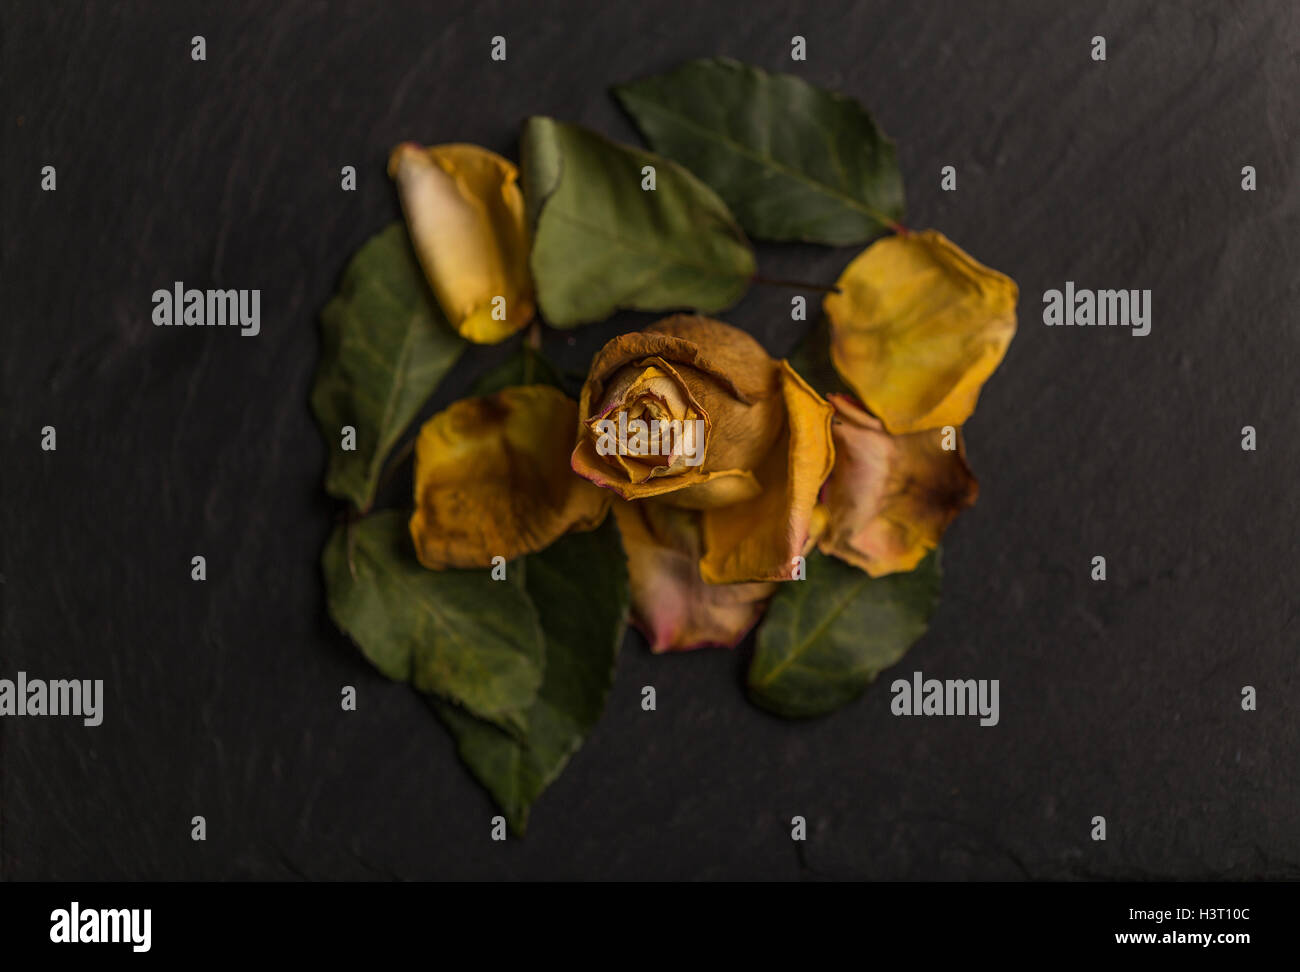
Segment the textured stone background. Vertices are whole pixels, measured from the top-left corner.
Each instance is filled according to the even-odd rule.
[[[7,878],[1111,878],[1300,877],[1300,721],[1297,717],[1297,319],[1300,210],[1296,176],[1300,17],[1293,3],[768,3],[691,1],[637,4],[5,3],[3,11],[3,253],[0,672],[106,679],[106,721],[96,730],[62,719],[0,720],[0,875]],[[634,139],[605,87],[715,52],[798,74],[861,98],[899,145],[912,227],[935,227],[1022,286],[1021,331],[966,431],[983,495],[948,535],[944,599],[930,631],[899,671],[1001,679],[1002,723],[891,717],[887,683],[828,719],[789,725],[752,708],[740,690],[747,650],[655,659],[629,635],[605,719],[536,810],[525,841],[489,841],[490,802],[458,762],[449,737],[414,692],[382,680],[326,619],[318,559],[335,507],[320,490],[325,450],[306,403],[319,352],[317,317],[350,253],[399,213],[383,162],[397,140],[478,142],[514,157],[520,120],[544,112]],[[177,279],[196,287],[262,288],[262,335],[153,328],[149,294]],[[1082,286],[1153,289],[1152,334],[1043,327],[1040,295],[1070,279]],[[781,355],[799,340],[786,291],[757,289],[727,316]],[[758,260],[767,275],[832,281],[855,250],[763,245]],[[630,314],[546,345],[575,368],[611,335],[651,318]],[[433,404],[455,399],[502,348],[474,352]],[[792,814],[808,817],[810,838],[800,851],[787,836]],[[360,711],[339,712],[340,685],[359,686]],[[941,165],[958,166],[959,192],[939,191]],[[358,166],[358,192],[339,191],[341,165]],[[807,36],[809,61],[789,62],[791,35]],[[489,38],[508,36],[508,62],[489,61]],[[1109,582],[1088,580],[1092,555],[1108,557]],[[190,582],[189,558],[208,557],[208,583]],[[643,684],[658,686],[659,712],[639,710]],[[58,452],[39,451],[39,428],[57,426]],[[58,166],[58,192],[38,191],[45,163]],[[191,815],[207,816],[208,842],[190,842]],[[1259,191],[1240,191],[1240,166],[1257,166]],[[1108,62],[1089,60],[1092,35],[1108,37]],[[1258,452],[1238,448],[1243,424],[1259,429]],[[1105,844],[1087,836],[1094,813],[1109,819]],[[1240,710],[1242,685],[1258,687],[1259,711]],[[208,61],[190,61],[191,35],[207,37]]]

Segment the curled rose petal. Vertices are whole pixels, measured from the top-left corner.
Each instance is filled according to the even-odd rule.
[[[579,401],[583,428],[571,462],[577,473],[629,500],[671,496],[673,504],[698,509],[733,503],[757,495],[758,484],[753,471],[769,452],[783,425],[780,373],[777,364],[751,336],[718,321],[692,315],[674,315],[642,331],[613,338],[595,357]],[[651,429],[672,424],[675,431],[667,444],[652,433],[639,441],[632,423],[643,422]]]
[[[568,462],[577,423],[577,404],[552,386],[537,385],[508,388],[490,396],[461,400],[429,419],[421,429],[416,444],[415,509],[409,528],[421,563],[432,569],[486,567],[499,555],[507,560],[543,549],[567,532],[595,529],[606,515],[611,496],[573,473]]]
[[[830,432],[832,410],[784,360],[780,364],[780,378],[787,419],[782,436],[756,472],[761,492],[749,500],[705,510],[703,518],[705,553],[699,568],[706,582],[723,584],[745,581],[776,581],[792,579],[795,569],[795,557],[805,554],[813,535],[814,511],[819,491],[831,471],[835,454]]]
[[[914,569],[929,550],[933,549],[958,513],[975,502],[979,486],[967,465],[959,429],[954,431],[956,449],[943,449],[943,431],[935,430],[892,436],[877,420],[846,396],[830,395],[836,413],[832,428],[836,452],[835,466],[821,494],[828,521],[817,544],[820,550],[861,568],[874,577]]]
[[[476,343],[497,343],[524,327],[535,314],[534,290],[528,266],[529,240],[517,167],[497,154],[470,144],[447,144],[426,149],[408,142],[395,148],[389,160],[389,175],[395,180],[413,245],[428,282],[449,323],[465,338]]]
[[[823,307],[831,323],[831,354],[836,369],[865,405],[896,435],[964,423],[974,410],[981,387],[1001,361],[1015,333],[1018,290],[1011,278],[980,264],[934,230],[887,237],[872,244],[848,265],[837,283],[841,292],[826,297]]]
[[[709,646],[734,647],[758,620],[776,586],[769,583],[714,585],[703,582],[698,566],[701,549],[700,513],[653,501],[628,502],[616,499],[613,506],[627,555],[634,621],[644,631],[654,652],[680,651]]]

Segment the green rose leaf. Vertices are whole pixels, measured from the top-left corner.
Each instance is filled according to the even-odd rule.
[[[406,514],[390,510],[335,529],[322,556],[329,613],[378,670],[391,679],[410,683],[417,690],[451,701],[479,717],[519,734],[527,728],[527,712],[536,700],[546,659],[541,622],[528,596],[515,584],[492,580],[488,570],[428,570],[417,561],[409,534]]]
[[[768,73],[726,58],[695,60],[670,73],[615,87],[614,93],[654,149],[682,163],[709,184],[728,203],[747,232],[760,239],[842,245],[867,242],[903,217],[903,187],[893,142],[882,133],[865,109],[851,98],[819,88],[795,76]]]
[[[531,265],[542,315],[554,326],[565,328],[605,319],[619,309],[658,311],[687,308],[712,313],[731,306],[744,294],[756,269],[753,251],[725,204],[705,185],[675,162],[609,140],[586,129],[540,116],[528,120],[522,137],[523,181],[530,213],[536,213]],[[643,189],[644,166],[654,166],[655,189]]]
[[[519,740],[451,706],[439,703],[438,710],[457,739],[461,757],[499,805],[514,833],[523,834],[532,802],[554,781],[599,717],[612,681],[615,659],[622,640],[629,599],[626,563],[613,516],[595,531],[568,535],[544,551],[511,563],[509,571],[524,573],[524,586],[541,616],[546,646],[545,678],[528,716],[528,732]]]
[[[333,496],[351,500],[360,511],[369,508],[386,456],[467,345],[445,321],[419,267],[404,226],[396,222],[364,244],[345,268],[339,291],[322,312],[323,353],[310,400],[330,452],[324,488]],[[342,449],[342,428],[355,428],[355,450]]]
[[[751,697],[761,706],[785,717],[808,717],[827,713],[856,697],[884,669],[898,662],[925,630],[938,601],[940,582],[938,550],[930,552],[915,570],[874,579],[856,567],[814,551],[807,557],[807,579],[781,584],[758,634],[755,654],[747,677]]]

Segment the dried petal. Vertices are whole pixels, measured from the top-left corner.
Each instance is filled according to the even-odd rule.
[[[979,487],[967,464],[959,429],[951,431],[956,449],[944,449],[942,430],[931,430],[892,437],[880,422],[846,396],[830,395],[836,414],[832,427],[836,452],[835,466],[821,496],[828,522],[817,543],[820,550],[861,568],[874,577],[914,569],[929,550],[933,549],[958,513],[975,502]]]
[[[388,172],[395,180],[414,247],[429,284],[448,321],[466,339],[479,343],[496,343],[525,327],[535,314],[534,290],[528,267],[529,239],[516,166],[493,152],[468,144],[439,145],[427,149],[405,142],[392,151]]]
[[[655,653],[686,650],[708,646],[733,647],[759,619],[776,585],[768,583],[714,585],[703,582],[698,566],[701,549],[700,513],[652,501],[628,502],[616,499],[613,506],[627,555],[634,621],[644,631]]]
[[[552,386],[535,385],[509,388],[486,397],[461,400],[429,419],[421,429],[416,446],[415,511],[409,524],[420,561],[429,569],[486,567],[498,555],[508,560],[543,549],[567,532],[594,529],[605,518],[611,495],[573,473],[568,463],[577,424],[577,404]]]
[[[964,423],[974,410],[981,387],[1001,361],[1015,333],[1018,290],[1012,279],[980,264],[934,230],[882,238],[850,262],[838,282],[841,293],[829,295],[823,303],[832,329],[832,359],[839,374],[891,433],[895,435]]]

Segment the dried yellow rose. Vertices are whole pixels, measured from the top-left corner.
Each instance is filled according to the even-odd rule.
[[[736,644],[760,616],[776,584],[796,575],[796,561],[812,544],[818,491],[832,467],[831,408],[783,361],[774,360],[750,335],[713,319],[684,314],[665,318],[643,331],[614,338],[594,358],[581,394],[578,440],[572,455],[573,470],[620,497],[613,502],[628,557],[634,619],[646,632],[654,652]],[[628,432],[638,423],[655,431],[639,440]],[[658,430],[670,427],[678,431],[664,439]]]

